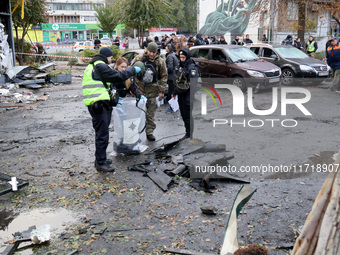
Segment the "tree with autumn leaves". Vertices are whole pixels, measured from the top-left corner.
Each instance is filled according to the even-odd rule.
[[[13,27],[15,31],[16,52],[24,52],[24,39],[27,34],[29,29],[33,26],[41,25],[47,17],[46,2],[43,0],[25,0],[24,3],[24,16],[22,19],[21,8],[22,2],[12,15]],[[18,2],[18,0],[11,0],[12,11]],[[18,55],[17,58],[20,65],[23,65],[23,61],[21,55]],[[21,39],[19,39],[19,30],[22,31],[21,35]]]
[[[275,17],[278,17],[278,23],[276,29],[281,32],[285,32],[289,33],[296,32],[298,37],[303,41],[307,33],[315,32],[316,28],[320,23],[325,24],[324,22],[330,22],[329,17],[333,18],[340,27],[340,4],[339,0],[294,0],[296,1],[288,0],[256,0],[261,1],[254,10],[252,14],[252,18],[258,18],[263,20],[265,16],[270,20],[269,24],[265,29],[272,30],[274,29]],[[287,18],[291,15],[296,17],[292,19]]]
[[[137,30],[137,35],[140,45],[142,44],[145,30],[152,27],[170,26],[179,28],[179,30],[184,29],[194,32],[196,31],[197,18],[196,11],[197,0],[191,0],[184,1],[176,0],[171,1],[161,0],[145,0],[141,1],[129,0],[121,0],[119,1],[107,1],[106,6],[95,9],[97,13],[96,16],[100,23],[100,27],[106,32],[111,33],[117,24],[125,24],[126,26]]]

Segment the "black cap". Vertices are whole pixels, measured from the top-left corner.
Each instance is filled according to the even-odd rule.
[[[104,47],[100,50],[100,54],[106,56],[104,57],[109,57],[113,56],[113,54],[112,50],[108,47]]]
[[[183,49],[179,51],[179,55],[183,55],[187,57],[185,58],[189,58],[190,56],[189,48],[185,47],[187,48],[183,48]]]

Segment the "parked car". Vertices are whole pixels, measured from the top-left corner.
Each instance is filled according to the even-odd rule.
[[[74,38],[70,39],[66,39],[61,41],[61,44],[76,44],[74,43],[78,42],[78,40]]]
[[[72,51],[79,52],[80,52],[86,49],[94,50],[94,45],[92,41],[79,41],[75,43],[72,47]],[[100,48],[104,47],[108,47],[104,45],[102,46],[100,46]]]
[[[297,82],[306,81],[317,81],[318,84],[326,79],[330,76],[331,69],[326,63],[314,58],[310,57],[302,51],[292,46],[288,45],[280,45],[258,44],[249,44],[244,47],[247,47],[262,59],[274,64],[281,68],[282,72],[282,85],[292,85],[294,82],[295,77]]]
[[[104,37],[99,40],[101,40],[101,44],[104,45],[111,45],[112,44],[111,39],[107,37]]]
[[[248,87],[254,87],[257,89],[264,89],[280,85],[281,70],[276,66],[268,62],[262,60],[250,50],[242,46],[230,45],[205,45],[203,46],[195,46],[190,48],[190,52],[191,56],[198,64],[199,69],[202,81],[211,85],[225,83],[231,83],[239,87],[244,91]]]
[[[57,43],[53,41],[44,41],[40,42],[44,47],[47,46],[52,46],[57,45]]]
[[[132,61],[137,55],[142,54],[143,54],[145,50],[143,49],[134,49],[130,50],[126,52],[121,56],[125,58],[129,61],[129,63],[130,65]],[[166,51],[164,49],[160,49],[160,55],[165,61],[166,57]]]

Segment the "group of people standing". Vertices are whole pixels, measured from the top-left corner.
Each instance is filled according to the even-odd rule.
[[[146,100],[146,123],[145,130],[147,140],[154,142],[156,139],[153,133],[156,127],[155,115],[157,107],[156,99],[163,100],[166,90],[166,85],[169,83],[168,98],[177,98],[181,115],[185,126],[185,134],[182,139],[192,138],[192,123],[191,104],[190,95],[196,78],[198,78],[198,71],[195,63],[190,57],[189,49],[185,47],[178,52],[178,59],[174,52],[173,44],[169,42],[166,47],[168,53],[165,62],[160,55],[160,46],[155,42],[148,42],[146,47],[144,53],[136,56],[129,67],[127,59],[121,57],[117,59],[114,69],[109,66],[113,60],[113,53],[111,49],[107,47],[101,49],[99,53],[91,61],[85,70],[82,84],[84,103],[87,107],[92,119],[92,124],[95,131],[95,160],[94,164],[97,171],[104,172],[112,172],[116,170],[111,166],[112,161],[107,159],[106,152],[109,142],[109,128],[113,107],[117,106],[117,101],[119,97],[124,97],[127,93],[121,93],[126,89],[126,84],[130,84],[129,89],[132,95],[139,99],[145,96]],[[112,91],[115,91],[114,96]]]
[[[318,45],[313,36],[309,36],[309,38],[304,47],[301,41],[301,38],[296,38],[294,41],[292,35],[287,35],[286,39],[283,40],[281,44],[284,45],[290,45],[295,47],[303,51],[305,50],[308,55],[312,57],[315,57],[316,52],[318,48]]]
[[[209,37],[208,35],[197,34],[195,40],[192,36],[192,34],[190,34],[188,41],[188,43],[192,43],[193,46],[203,45],[216,44],[228,44],[228,43],[223,35],[219,36],[219,39],[217,35]],[[244,35],[243,33],[241,36],[236,35],[231,41],[230,44],[235,45],[241,45],[250,44],[254,42],[250,39],[250,38],[249,34]]]

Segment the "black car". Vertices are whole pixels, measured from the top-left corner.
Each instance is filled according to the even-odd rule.
[[[292,46],[288,45],[280,45],[258,44],[252,44],[244,46],[247,47],[262,59],[263,59],[276,65],[281,68],[282,72],[282,85],[291,85],[295,82],[299,82],[303,81],[320,83],[326,79],[330,76],[331,69],[326,63],[314,58],[310,57],[302,51]],[[297,79],[294,81],[295,77]]]
[[[257,90],[270,88],[280,85],[280,80],[281,70],[276,66],[268,62],[262,60],[250,50],[242,46],[232,45],[205,45],[203,46],[195,46],[190,48],[190,52],[191,56],[198,64],[199,69],[202,82],[207,83],[211,85],[228,83],[237,86],[243,90],[245,90],[249,87],[253,87]]]

